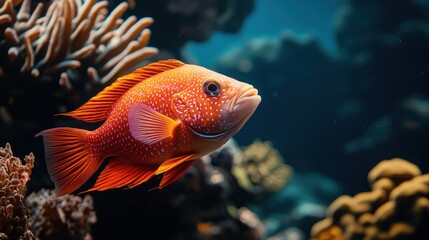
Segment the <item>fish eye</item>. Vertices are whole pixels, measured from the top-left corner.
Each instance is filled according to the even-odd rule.
[[[219,83],[215,80],[207,80],[203,85],[203,89],[204,93],[210,96],[216,96],[220,93],[221,89],[221,87]]]

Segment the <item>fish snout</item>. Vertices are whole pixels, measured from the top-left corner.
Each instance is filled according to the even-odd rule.
[[[234,112],[253,113],[261,101],[261,97],[262,96],[258,95],[258,90],[251,85],[246,84],[246,86],[242,87],[238,92],[228,103],[226,107],[226,110],[230,112]]]

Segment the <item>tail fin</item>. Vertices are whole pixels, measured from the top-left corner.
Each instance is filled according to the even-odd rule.
[[[99,159],[92,159],[91,154],[89,153],[85,138],[85,136],[89,131],[73,128],[60,127],[46,130],[39,133],[35,136],[44,136],[44,141],[45,157],[49,174],[55,185],[57,196],[60,196],[71,193],[83,185],[95,172],[103,161]]]

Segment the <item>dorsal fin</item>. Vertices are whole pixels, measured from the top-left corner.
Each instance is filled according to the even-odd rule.
[[[96,95],[83,105],[77,109],[66,113],[57,114],[63,116],[68,116],[87,122],[98,122],[106,119],[110,111],[112,105],[126,92],[131,88],[142,81],[153,76],[168,70],[174,69],[186,65],[178,60],[166,60],[153,63],[138,69],[129,74],[119,78],[112,84]]]

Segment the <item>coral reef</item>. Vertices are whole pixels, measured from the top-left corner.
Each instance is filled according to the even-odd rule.
[[[42,120],[55,113],[66,111],[79,105],[89,96],[94,95],[91,91],[113,81],[118,77],[146,63],[145,60],[157,52],[155,48],[147,47],[151,32],[146,28],[153,23],[153,18],[143,18],[139,20],[132,16],[125,20],[120,18],[128,7],[127,3],[120,4],[109,14],[107,8],[108,3],[104,1],[61,0],[35,4],[28,0],[18,1],[2,0],[0,24],[0,56],[1,60],[0,69],[0,91],[3,122],[26,119],[27,111],[37,111]]]
[[[84,197],[69,195],[58,197],[56,197],[54,191],[45,189],[43,189],[36,193],[34,192],[27,197],[26,202],[27,205],[30,210],[30,225],[36,237],[40,239],[59,239],[82,240],[89,240],[93,238],[90,233],[91,225],[95,224],[97,219],[94,210],[92,197],[88,195]]]
[[[421,174],[420,169],[415,165],[405,160],[399,159],[383,160],[371,170],[368,175],[368,179],[373,191],[360,193],[352,197],[345,195],[340,197],[331,204],[327,211],[327,218],[315,224],[312,230],[313,240],[326,239],[342,239],[346,240],[357,239],[384,239],[388,240],[399,239],[411,239],[415,240],[424,239],[428,239],[429,235],[427,231],[429,220],[429,174]]]
[[[29,213],[24,203],[24,199],[26,192],[26,183],[29,181],[32,170],[34,166],[34,155],[31,153],[24,158],[25,164],[23,164],[19,158],[13,156],[10,144],[8,142],[4,148],[0,147],[0,239],[33,239],[33,235],[29,226]]]

